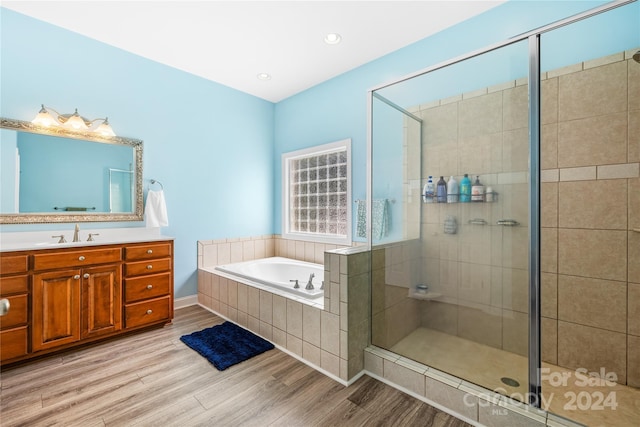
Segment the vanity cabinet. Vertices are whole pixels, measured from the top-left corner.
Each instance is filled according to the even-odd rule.
[[[124,248],[125,254],[125,324],[127,328],[139,327],[165,319],[173,312],[173,299],[171,295],[173,284],[172,261],[172,244],[168,243],[131,245]]]
[[[12,362],[21,360],[150,326],[168,324],[173,317],[173,241],[154,241],[150,242],[80,248],[52,249],[14,253],[1,253],[2,267],[0,280],[2,296],[10,299],[11,306],[7,315],[0,318],[2,339],[1,362]]]
[[[10,306],[9,310],[5,315],[0,317],[0,362],[24,356],[28,353],[29,321],[29,286],[28,265],[28,255],[24,253],[14,253],[9,255],[0,254],[0,298],[6,298],[9,302]]]
[[[74,342],[81,339],[113,333],[122,329],[121,288],[121,264],[110,264],[109,265],[59,270],[34,274],[33,287],[33,338],[32,343],[34,351],[40,350]]]

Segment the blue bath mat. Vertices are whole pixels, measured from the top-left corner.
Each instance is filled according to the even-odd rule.
[[[273,344],[254,334],[228,321],[222,324],[201,330],[181,337],[181,341],[204,357],[218,369],[222,371],[231,366],[246,360],[274,348]]]

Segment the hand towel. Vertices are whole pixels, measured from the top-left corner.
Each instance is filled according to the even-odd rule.
[[[387,199],[382,199],[378,200],[374,200],[372,204],[372,239],[381,239],[386,236],[387,236],[389,227],[389,214],[388,203]]]
[[[380,199],[378,200],[374,200],[372,204],[372,238],[378,240],[388,235],[389,227],[389,218],[388,199]],[[366,200],[357,200],[356,231],[358,237],[367,237],[366,232]]]
[[[159,227],[168,226],[168,220],[166,204],[163,190],[157,191],[149,190],[147,196],[144,215],[145,215],[146,227]]]
[[[356,201],[357,205],[356,228],[358,238],[359,237],[365,238],[367,237],[366,232],[366,200],[360,200],[360,199]]]

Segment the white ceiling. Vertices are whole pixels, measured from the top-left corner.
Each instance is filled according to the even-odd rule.
[[[165,1],[149,0],[127,1],[102,0],[64,1],[3,1],[2,6],[75,32],[147,58],[262,98],[269,101],[276,102],[412,43],[496,6],[504,1],[473,0],[465,1],[237,1]],[[326,45],[322,39],[329,31],[342,35],[342,42],[337,45]],[[268,73],[273,77],[267,81],[257,80],[257,73]]]

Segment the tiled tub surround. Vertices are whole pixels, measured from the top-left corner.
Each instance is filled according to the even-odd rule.
[[[353,379],[364,369],[364,348],[369,344],[370,318],[370,295],[369,291],[370,271],[370,252],[350,248],[332,249],[325,253],[326,245],[294,242],[289,253],[289,241],[266,236],[260,238],[210,242],[199,242],[199,261],[208,268],[200,268],[198,274],[198,298],[199,304],[271,341],[276,345],[345,383]],[[294,254],[315,262],[316,252],[322,250],[325,280],[325,294],[323,307],[280,295],[220,276],[212,268],[214,264],[209,257],[214,251],[217,256],[216,264],[226,260],[226,248],[235,243],[236,257],[239,257],[240,242],[257,242],[261,246],[265,245],[264,257]],[[217,245],[215,250],[206,246]],[[252,255],[249,249],[246,256]],[[273,248],[274,254],[268,249]]]
[[[542,361],[573,369],[583,367],[596,372],[602,367],[617,374],[620,383],[640,387],[640,235],[632,230],[640,228],[640,92],[640,66],[631,59],[636,49],[542,74],[542,181],[541,188],[542,260]],[[485,186],[490,185],[500,194],[496,203],[426,204],[422,206],[423,264],[422,276],[443,298],[409,304],[405,322],[416,323],[414,312],[419,311],[419,325],[525,356],[527,352],[528,281],[527,264],[527,158],[527,80],[520,80],[420,106],[412,111],[423,118],[423,174],[437,176],[479,175]],[[455,236],[442,233],[442,224],[447,214],[458,216],[459,231]],[[403,296],[403,291],[386,284],[387,306]],[[514,218],[522,224],[518,227],[500,227],[493,225],[500,218]],[[478,216],[491,225],[478,227],[467,223]],[[397,331],[397,337],[387,336],[387,343],[392,345],[407,332]]]

